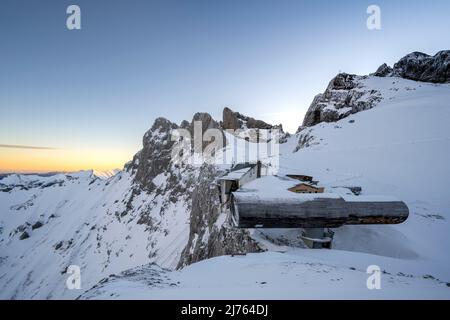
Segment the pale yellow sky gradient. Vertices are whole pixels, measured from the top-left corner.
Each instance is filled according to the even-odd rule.
[[[0,172],[48,172],[59,171],[68,172],[91,169],[103,171],[117,168],[121,169],[125,163],[132,159],[133,151],[127,151],[111,149],[66,149],[44,150],[6,148],[5,148],[0,148]]]

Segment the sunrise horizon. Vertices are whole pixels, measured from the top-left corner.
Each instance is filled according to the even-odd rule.
[[[97,152],[94,150],[77,150],[63,149],[45,150],[23,149],[10,149],[0,148],[2,155],[0,162],[0,173],[4,174],[11,173],[40,173],[63,172],[73,172],[90,170],[103,171],[107,171],[117,169],[122,169],[125,164],[132,159],[133,152],[126,153],[115,150],[108,150],[105,154],[104,150]]]

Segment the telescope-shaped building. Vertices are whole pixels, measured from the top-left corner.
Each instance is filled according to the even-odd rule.
[[[392,197],[380,196],[360,196],[361,187],[354,187],[351,194],[325,193],[324,187],[318,187],[311,177],[302,175],[287,175],[283,177],[258,175],[254,166],[250,166],[249,169],[239,169],[219,179],[222,203],[226,204],[231,209],[231,219],[234,226],[240,228],[304,228],[302,237],[306,244],[312,248],[331,247],[332,233],[325,232],[325,228],[337,228],[344,225],[400,224],[408,218],[409,210],[405,203]],[[305,181],[297,185],[295,180]]]
[[[260,195],[256,192],[237,191],[231,194],[231,204],[232,220],[236,227],[243,228],[335,228],[344,225],[391,224],[398,224],[404,222],[409,214],[408,208],[404,202],[385,197],[373,197],[351,196],[344,198],[340,195],[329,193],[307,194],[295,194],[295,197],[289,196],[268,196]]]

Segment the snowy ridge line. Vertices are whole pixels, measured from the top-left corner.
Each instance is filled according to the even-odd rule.
[[[368,146],[351,148],[347,147],[348,148],[330,149],[325,150],[317,149],[313,149],[319,146],[308,147],[301,151],[304,153],[327,153],[345,151],[371,150],[372,149],[384,149],[388,147],[402,146],[414,144],[420,144],[424,143],[425,144],[431,142],[440,142],[444,141],[446,142],[450,142],[450,137],[445,137],[443,138],[436,138],[416,140],[408,142],[389,143],[385,144],[372,145]]]

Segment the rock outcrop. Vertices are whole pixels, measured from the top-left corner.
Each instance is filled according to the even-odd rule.
[[[162,203],[161,214],[165,214],[164,209],[170,206],[170,202],[175,203],[181,198],[185,199],[186,207],[189,212],[189,239],[183,250],[178,264],[179,268],[201,260],[226,254],[253,252],[260,250],[256,242],[252,239],[247,231],[233,228],[226,223],[226,214],[221,206],[219,200],[219,194],[215,179],[222,174],[215,166],[208,164],[197,167],[188,164],[178,165],[171,160],[172,148],[175,142],[171,140],[171,135],[174,129],[182,128],[187,130],[194,136],[194,122],[199,120],[202,124],[202,134],[207,130],[212,128],[222,130],[218,122],[206,113],[196,113],[191,122],[183,121],[179,126],[163,118],[157,118],[150,130],[144,135],[143,147],[124,168],[134,176],[135,185],[128,201],[129,205],[127,210],[132,211],[134,198],[145,192],[151,195],[157,195],[165,199]],[[151,229],[157,229],[150,214],[143,212],[140,217],[139,223],[147,225]],[[159,184],[160,176],[165,180],[164,184]],[[126,211],[122,216],[128,215]]]
[[[343,73],[339,74],[333,79],[332,79],[324,93],[317,95],[310,106],[304,118],[302,127],[310,127],[322,122],[334,122],[353,114],[365,110],[371,109],[380,102],[382,98],[379,91],[366,87],[365,80],[372,76],[379,77],[398,77],[410,80],[434,83],[450,83],[450,50],[438,52],[436,55],[432,56],[419,52],[414,52],[405,56],[396,63],[394,67],[390,67],[386,64],[381,65],[371,76],[360,76]]]
[[[217,176],[220,174],[214,166],[205,164],[201,169],[192,196],[192,207],[190,215],[190,230],[189,239],[179,261],[178,268],[209,258],[222,255],[239,254],[262,251],[260,248],[245,229],[235,229],[228,225],[227,220],[227,214],[221,207],[219,200],[219,192],[214,182]]]
[[[265,122],[261,120],[257,120],[251,117],[245,116],[238,112],[235,112],[229,108],[225,107],[223,111],[223,118],[220,124],[222,129],[227,130],[236,130],[235,135],[238,137],[242,138],[247,135],[243,132],[248,129],[255,129],[266,130],[271,132],[271,138],[275,138],[280,144],[285,143],[290,135],[284,132],[281,124],[277,125],[272,125]],[[260,138],[259,142],[265,141],[264,139]],[[256,136],[254,138],[256,141]]]
[[[391,76],[393,73],[393,69],[390,67],[385,63],[381,65],[374,74],[375,76],[382,77]]]
[[[133,158],[133,160],[125,165],[125,170],[131,172],[134,176],[135,181],[141,185],[146,190],[150,192],[154,191],[157,186],[153,183],[154,178],[160,174],[169,170],[171,159],[172,148],[175,142],[171,140],[171,133],[173,129],[178,129],[177,125],[164,118],[157,118],[150,129],[145,134],[143,138],[143,147]]]
[[[271,125],[261,120],[257,120],[251,117],[246,116],[232,110],[226,107],[223,111],[223,119],[221,125],[223,129],[231,129],[235,130],[240,129],[273,129],[277,128],[283,130],[281,125]]]
[[[379,92],[365,88],[363,81],[366,77],[343,73],[341,73],[331,80],[325,92],[316,96],[313,101],[306,114],[303,123],[302,127],[309,127],[317,124],[321,122],[334,122],[346,117],[351,114],[372,108],[375,105],[381,100],[381,96]]]
[[[391,68],[384,64],[380,67],[374,75],[383,77],[390,76],[395,76],[417,81],[436,83],[450,83],[450,50],[439,51],[434,57],[421,52],[414,52],[407,55],[401,59]]]

